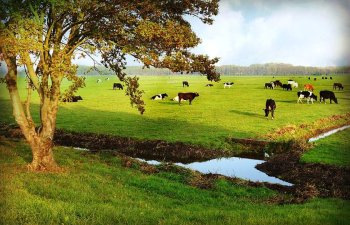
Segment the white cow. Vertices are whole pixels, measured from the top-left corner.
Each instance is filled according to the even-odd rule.
[[[235,83],[233,82],[225,82],[224,84],[224,88],[228,87],[231,88],[231,86]]]
[[[289,85],[290,83],[293,88],[298,88],[298,83],[292,80],[289,80],[288,83]]]
[[[177,101],[179,101],[179,97],[177,96],[176,96],[171,100],[179,102]],[[188,100],[181,99],[181,101],[186,101]]]

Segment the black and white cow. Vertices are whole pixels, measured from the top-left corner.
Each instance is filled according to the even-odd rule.
[[[204,86],[208,87],[212,87],[214,85],[212,84],[207,84]]]
[[[274,112],[276,108],[276,104],[274,100],[272,99],[267,99],[266,101],[266,105],[265,109],[263,109],[265,112],[265,116],[268,120],[268,116],[271,111],[271,118],[274,119]]]
[[[298,98],[297,103],[300,103],[298,102],[302,103],[302,99],[306,99],[307,101],[308,104],[310,100],[311,101],[312,105],[314,100],[317,101],[317,96],[315,95],[310,91],[298,91],[297,94]]]
[[[273,82],[271,83],[265,83],[265,89],[270,88],[270,89],[274,89],[274,85]]]
[[[228,87],[231,88],[231,86],[235,83],[233,82],[225,82],[224,84],[224,88]]]
[[[287,90],[288,92],[288,90],[292,91],[292,87],[291,84],[283,84],[282,87],[283,90]]]
[[[162,100],[166,98],[167,97],[169,96],[165,93],[161,94],[158,94],[151,97],[152,100]]]
[[[97,79],[96,82],[97,83],[101,83],[103,81],[101,79]]]
[[[322,102],[322,101],[326,104],[325,98],[326,99],[330,99],[330,103],[332,103],[332,101],[333,101],[338,104],[337,98],[335,96],[334,92],[326,90],[322,90],[324,91],[320,91],[320,102]]]
[[[116,90],[118,87],[119,90],[123,90],[123,87],[121,83],[114,83],[113,86],[113,90]]]
[[[182,84],[184,88],[186,86],[189,87],[189,85],[188,81],[183,81]]]

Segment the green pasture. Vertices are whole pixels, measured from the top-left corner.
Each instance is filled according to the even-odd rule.
[[[311,123],[319,119],[338,114],[343,114],[350,111],[350,80],[348,76],[333,76],[333,80],[322,80],[319,76],[316,81],[308,80],[306,76],[283,76],[278,77],[266,76],[221,76],[222,80],[218,83],[213,83],[214,87],[204,87],[209,83],[204,76],[186,75],[182,76],[140,76],[140,87],[145,91],[144,98],[146,105],[146,112],[141,116],[136,109],[131,107],[129,99],[122,90],[112,90],[113,83],[118,82],[116,77],[110,75],[110,80],[105,80],[106,76],[88,76],[86,80],[86,87],[79,90],[77,94],[82,96],[83,100],[76,103],[61,103],[57,120],[57,127],[72,131],[101,133],[145,139],[160,139],[172,142],[181,141],[216,148],[227,148],[225,141],[226,137],[251,138],[260,138],[267,134],[287,125],[298,125]],[[345,86],[344,90],[334,91],[340,104],[321,104],[317,102],[313,104],[297,104],[297,91],[303,89],[303,84],[310,83],[315,86],[317,96],[320,90],[332,90],[333,82],[340,82]],[[14,122],[8,94],[4,84],[0,84],[0,121],[10,123]],[[264,89],[264,83],[277,79],[284,83],[289,79],[295,79],[299,84],[299,88],[288,91],[277,88],[273,90]],[[179,92],[199,92],[199,97],[194,100],[192,106],[185,102],[179,106],[178,102],[170,101]],[[265,102],[269,98],[276,100],[277,108],[275,114],[275,120],[265,119],[263,110]],[[35,119],[38,120],[38,98],[34,94],[33,99],[32,113]],[[167,93],[170,97],[162,101],[156,101],[150,100],[151,96],[161,93]],[[24,78],[18,82],[21,95],[25,100],[26,92]],[[232,81],[236,83],[230,88],[223,89],[223,83],[227,81]],[[182,80],[187,80],[191,87],[182,87]],[[95,83],[98,78],[102,79],[103,83]],[[69,82],[64,81],[63,87],[69,86]]]
[[[28,145],[21,141],[11,141],[0,137],[0,224],[96,224],[247,224],[257,224],[261,225],[280,224],[345,224],[350,221],[350,206],[349,201],[338,199],[312,199],[302,204],[276,204],[273,199],[277,199],[283,195],[266,188],[255,188],[229,182],[223,179],[216,180],[209,189],[200,189],[189,184],[199,182],[194,173],[188,171],[178,172],[161,171],[153,174],[142,173],[137,165],[126,169],[120,158],[102,154],[92,154],[74,150],[71,148],[55,147],[54,152],[56,160],[67,171],[63,173],[33,173],[26,170],[25,165],[30,162],[31,154]]]

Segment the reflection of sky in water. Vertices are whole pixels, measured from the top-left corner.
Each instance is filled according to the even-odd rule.
[[[202,162],[197,162],[186,164],[179,163],[175,163],[175,165],[198,171],[205,174],[211,173],[218,174],[230,177],[235,177],[255,182],[257,181],[262,182],[275,183],[288,186],[292,186],[293,184],[286,182],[275,177],[268,176],[268,175],[256,169],[255,166],[264,162],[263,160],[257,160],[234,157],[229,158],[213,159],[208,161]],[[146,161],[146,162],[153,165],[161,164],[159,162],[154,160]]]
[[[309,142],[313,142],[326,137],[331,135],[339,131],[340,131],[350,128],[350,125],[346,125],[348,126],[345,126],[335,129],[332,130],[324,133],[316,137],[312,138],[309,139]]]

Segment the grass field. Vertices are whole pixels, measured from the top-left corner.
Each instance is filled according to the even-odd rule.
[[[269,201],[281,195],[276,192],[265,188],[257,188],[247,187],[220,179],[216,181],[211,189],[199,189],[188,184],[190,180],[195,180],[194,174],[186,172],[182,173],[162,172],[151,174],[142,173],[138,168],[124,168],[120,158],[101,154],[87,154],[81,151],[75,151],[70,148],[55,147],[55,156],[60,165],[66,169],[66,173],[30,173],[24,167],[30,160],[30,149],[21,141],[10,141],[0,137],[0,224],[147,224],[293,224],[348,224],[350,217],[350,206],[349,201],[337,199],[313,199],[303,204],[291,204],[279,205]]]
[[[104,80],[105,76],[91,76],[87,78],[85,88],[79,90],[78,95],[82,96],[84,100],[76,103],[61,103],[57,120],[57,127],[72,131],[101,133],[145,139],[160,139],[168,141],[181,141],[216,148],[227,148],[225,141],[226,137],[251,138],[260,138],[267,134],[287,125],[296,125],[307,124],[332,115],[350,112],[350,80],[348,76],[333,76],[333,80],[324,80],[310,81],[305,77],[250,77],[222,76],[221,83],[214,83],[214,87],[204,87],[208,82],[204,76],[140,76],[141,89],[145,90],[144,97],[146,105],[146,112],[142,117],[135,108],[131,108],[128,98],[122,90],[112,90],[112,84],[118,80],[113,76],[109,81]],[[333,82],[341,82],[345,87],[343,91],[335,91],[340,104],[321,104],[317,102],[313,104],[297,104],[297,92],[306,83],[312,83],[315,87],[316,96],[319,91],[324,89],[331,90]],[[9,123],[14,122],[11,112],[11,108],[8,95],[3,83],[0,87],[0,121]],[[274,90],[264,89],[264,83],[278,79],[285,83],[291,78],[299,83],[300,88],[289,91],[283,91],[280,87]],[[179,106],[177,102],[169,101],[180,92],[185,91],[198,92],[200,96],[194,100],[192,106],[186,102]],[[264,118],[263,108],[267,98],[272,98],[276,101],[277,107],[275,114],[276,120],[268,120]],[[167,93],[169,98],[162,101],[151,101],[150,97],[159,93]],[[36,120],[38,119],[38,98],[34,96],[33,101],[33,114]],[[224,89],[222,82],[231,81],[235,82],[232,88]],[[19,84],[22,96],[25,97],[25,88],[24,80],[20,80]],[[182,87],[182,80],[188,80],[190,87]],[[103,83],[95,83],[98,78],[102,79]]]

